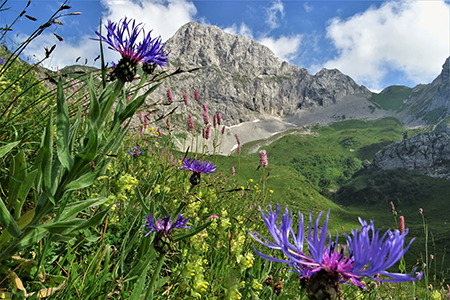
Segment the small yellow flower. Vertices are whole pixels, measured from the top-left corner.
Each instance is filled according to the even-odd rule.
[[[272,194],[273,194],[274,191],[273,190],[269,190],[269,193]]]
[[[245,287],[245,281],[243,281],[240,283],[242,287]]]
[[[249,182],[253,182],[253,179],[249,179]]]
[[[242,189],[240,190],[244,190],[245,189],[244,186],[239,187]]]

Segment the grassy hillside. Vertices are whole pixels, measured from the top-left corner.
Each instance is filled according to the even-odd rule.
[[[374,93],[369,100],[379,105],[382,109],[389,110],[400,111],[403,104],[403,100],[407,98],[411,92],[411,88],[404,86],[399,86],[393,85],[395,86],[390,86],[386,88],[378,94]]]
[[[276,140],[271,145],[259,147],[266,150],[269,158],[267,184],[273,191],[272,202],[286,204],[292,209],[298,209],[305,213],[313,209],[317,211],[330,209],[331,228],[342,232],[341,226],[345,228],[355,228],[358,224],[358,217],[368,220],[374,220],[378,228],[395,228],[398,216],[403,215],[406,220],[406,225],[410,230],[410,237],[417,237],[407,256],[409,267],[421,259],[425,260],[425,237],[422,216],[417,212],[423,207],[425,219],[429,227],[430,234],[428,238],[428,253],[434,255],[434,268],[437,280],[443,276],[443,272],[450,266],[445,257],[449,244],[447,223],[450,215],[446,204],[450,196],[447,180],[431,178],[414,172],[402,170],[382,171],[369,171],[362,167],[362,160],[371,160],[376,152],[393,142],[402,138],[404,129],[396,119],[388,118],[372,121],[349,120],[321,128],[317,127],[311,128],[311,134],[292,130],[285,136]],[[249,179],[261,178],[262,170],[257,170],[259,159],[257,153],[247,154],[240,157],[240,184],[247,185]],[[237,162],[236,156],[219,158],[219,167],[227,173]],[[397,219],[390,213],[389,201],[394,203],[398,214]],[[253,149],[260,143],[256,141],[243,147],[243,154],[248,149]]]

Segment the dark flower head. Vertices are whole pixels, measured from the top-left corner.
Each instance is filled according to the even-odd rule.
[[[151,213],[146,219],[146,229],[150,231],[144,236],[148,236],[151,232],[156,231],[156,235],[154,239],[153,244],[155,248],[158,252],[163,253],[167,252],[172,249],[173,242],[171,233],[172,229],[179,228],[183,228],[187,229],[191,227],[185,225],[190,218],[185,218],[179,213],[177,220],[173,223],[170,216],[164,218],[160,220],[155,220]]]
[[[256,232],[249,232],[252,237],[263,245],[270,248],[280,250],[285,254],[286,259],[280,259],[263,254],[255,249],[256,253],[263,258],[275,262],[285,263],[292,267],[304,278],[311,281],[318,277],[325,275],[336,279],[336,285],[350,282],[358,286],[364,287],[361,277],[367,277],[373,280],[392,282],[414,281],[422,278],[422,273],[414,278],[414,273],[408,274],[391,273],[386,271],[403,257],[413,240],[403,249],[408,228],[403,235],[397,230],[389,230],[380,238],[379,231],[375,231],[373,221],[369,224],[359,218],[362,227],[356,230],[352,230],[352,237],[346,234],[347,240],[347,246],[338,245],[338,235],[333,243],[327,228],[329,213],[322,227],[318,226],[322,214],[321,212],[314,225],[310,212],[310,219],[308,233],[306,237],[303,215],[299,213],[299,224],[296,235],[292,226],[293,215],[286,209],[281,221],[277,224],[279,213],[279,203],[275,212],[272,211],[272,207],[265,213],[261,211],[266,225],[273,238],[273,243]],[[391,279],[374,278],[378,274],[391,277]],[[307,251],[303,250],[306,244]]]
[[[147,35],[141,24],[143,23],[136,24],[135,20],[128,20],[125,18],[116,23],[109,20],[106,26],[107,32],[106,38],[98,32],[94,32],[101,38],[93,40],[101,40],[106,42],[112,50],[118,51],[122,57],[118,64],[113,64],[115,67],[114,75],[121,80],[126,81],[132,81],[136,72],[137,63],[142,62],[147,65],[152,66],[149,69],[159,66],[165,66],[168,62],[168,53],[164,49],[165,44],[161,42],[161,37],[151,39],[151,30]],[[141,42],[137,42],[138,37],[141,35],[141,31],[144,37]]]
[[[144,149],[140,150],[140,146],[139,145],[135,147],[130,148],[132,149],[125,154],[128,155],[132,155],[136,158],[137,157],[144,152]]]

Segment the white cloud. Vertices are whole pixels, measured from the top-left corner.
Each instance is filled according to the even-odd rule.
[[[194,20],[197,10],[193,3],[185,0],[170,0],[166,1],[158,0],[140,0],[136,1],[128,0],[101,0],[101,4],[108,10],[104,13],[104,17],[113,21],[118,21],[125,17],[140,20],[144,23],[144,28],[148,31],[153,29],[152,36],[156,36],[160,35],[164,41],[171,37],[183,25]]]
[[[344,20],[337,18],[331,20],[327,28],[327,37],[333,42],[339,53],[337,57],[324,65],[328,68],[336,68],[349,75],[357,81],[375,89],[379,89],[382,81],[389,71],[403,72],[406,78],[418,83],[428,83],[440,73],[442,64],[450,54],[450,5],[442,1],[402,1],[386,2],[378,8],[372,7],[364,12]]]
[[[312,4],[311,6],[308,2],[305,2],[303,5],[306,12],[308,13],[312,11],[313,11],[314,8]]]
[[[271,29],[276,29],[279,25],[278,18],[277,14],[280,14],[282,18],[283,18],[285,14],[284,11],[284,6],[281,0],[275,0],[270,7],[266,9],[267,16],[266,23],[269,25]]]
[[[270,37],[264,37],[257,40],[259,42],[264,45],[268,47],[274,52],[276,56],[283,60],[290,61],[294,59],[297,55],[301,44],[302,35],[294,35],[292,36],[281,36],[277,39]]]
[[[35,61],[37,61],[45,57],[44,47],[50,49],[56,43],[56,47],[49,58],[45,60],[42,64],[44,67],[56,70],[57,67],[61,68],[68,65],[79,64],[85,64],[85,59],[89,59],[87,65],[94,65],[94,59],[100,54],[98,42],[91,40],[92,36],[82,36],[77,44],[71,44],[65,41],[59,42],[53,34],[49,33],[44,33],[27,46],[24,52],[24,55]],[[105,56],[109,61],[115,60],[119,57],[117,54],[109,53],[112,51],[105,51]],[[19,35],[16,41],[22,41],[26,39],[24,35]],[[100,60],[97,60],[97,66],[100,66]],[[81,57],[77,64],[76,61],[78,57]]]
[[[160,35],[164,41],[173,35],[182,25],[193,20],[197,12],[195,5],[191,2],[184,0],[170,0],[166,1],[156,0],[140,0],[136,1],[128,0],[101,0],[101,3],[106,10],[103,15],[105,24],[107,19],[115,22],[125,17],[141,20],[146,32],[152,30],[152,37],[156,37]],[[61,67],[74,64],[77,57],[82,57],[78,63],[84,63],[86,57],[88,60],[88,65],[94,65],[93,60],[99,53],[99,43],[89,39],[94,36],[85,36],[80,38],[77,43],[69,43],[66,39],[63,43],[58,42],[52,34],[43,34],[30,45],[26,49],[24,54],[32,58],[35,54],[38,59],[44,56],[44,47],[50,48],[54,43],[58,44],[50,58],[43,63],[44,67],[51,68]],[[118,53],[108,50],[105,44],[104,51],[106,61],[117,61],[120,56]],[[99,59],[95,65],[99,67]]]
[[[243,21],[239,27],[235,24],[222,30],[226,32],[235,35],[241,35],[251,39],[253,39],[253,36],[252,31]]]

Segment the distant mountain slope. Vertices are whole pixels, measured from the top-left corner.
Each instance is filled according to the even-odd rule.
[[[202,104],[206,103],[212,113],[221,112],[226,125],[231,125],[263,118],[270,116],[279,116],[292,115],[299,109],[308,109],[331,105],[344,100],[346,96],[358,94],[366,98],[370,97],[370,91],[339,71],[323,69],[314,76],[309,74],[307,70],[290,64],[277,58],[269,48],[245,37],[226,33],[216,26],[207,27],[194,22],[190,22],[179,29],[172,38],[167,41],[166,47],[171,50],[170,59],[172,66],[185,68],[200,67],[198,71],[176,77],[165,83],[158,91],[160,97],[164,97],[165,89],[171,88],[175,94],[181,95],[185,93],[192,95],[194,88],[198,90]]]
[[[450,117],[450,67],[449,56],[446,60],[442,68],[441,74],[430,84],[421,84],[413,88],[410,94],[404,101],[402,116],[402,120],[406,123],[413,125],[416,124],[436,124]]]

